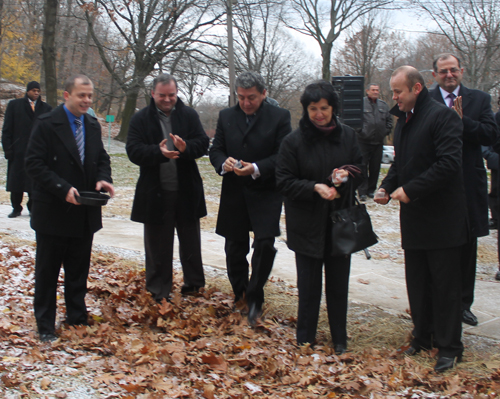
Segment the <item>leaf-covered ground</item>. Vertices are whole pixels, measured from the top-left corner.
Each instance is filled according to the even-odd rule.
[[[276,398],[281,397],[304,398],[432,398],[445,397],[496,398],[500,390],[500,358],[490,354],[498,351],[498,343],[491,342],[481,353],[466,353],[466,360],[454,371],[439,375],[432,371],[432,352],[412,359],[403,357],[387,336],[389,331],[396,342],[403,340],[411,325],[407,319],[376,313],[377,309],[350,309],[349,344],[353,351],[341,356],[334,355],[325,328],[321,328],[318,345],[313,348],[295,346],[295,313],[279,303],[296,305],[296,290],[282,282],[270,282],[268,288],[271,298],[264,318],[255,330],[249,327],[244,315],[233,309],[224,276],[212,276],[210,284],[202,295],[187,298],[174,293],[171,303],[156,304],[144,289],[144,272],[131,262],[110,254],[93,254],[87,301],[92,326],[75,328],[64,325],[64,304],[62,291],[58,303],[58,340],[53,343],[40,343],[37,338],[32,310],[34,260],[35,247],[2,235],[0,247],[0,374],[1,378],[0,391],[5,398],[27,397],[86,398]],[[180,277],[176,272],[174,291],[179,292]]]

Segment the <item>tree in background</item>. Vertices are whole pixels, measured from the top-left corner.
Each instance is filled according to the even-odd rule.
[[[422,0],[411,0],[429,15],[438,25],[439,33],[448,39],[455,49],[462,62],[466,72],[464,78],[472,88],[488,91],[500,85],[500,3],[496,1],[472,0],[451,1],[447,0],[436,0],[432,1]]]
[[[393,0],[290,0],[290,8],[291,12],[283,18],[286,26],[298,32],[311,37],[316,40],[321,49],[322,61],[322,78],[327,81],[331,81],[331,73],[330,68],[333,44],[339,37],[341,33],[353,25],[356,20],[362,17],[366,14],[376,9],[380,9],[391,4]]]
[[[45,75],[45,84],[46,102],[53,107],[57,106],[57,88],[56,65],[56,45],[55,47],[56,37],[57,15],[59,4],[59,0],[45,0],[44,9],[44,24],[42,46],[43,60],[43,64]]]

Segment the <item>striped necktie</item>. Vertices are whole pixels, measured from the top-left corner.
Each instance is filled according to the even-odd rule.
[[[454,103],[454,101],[455,97],[456,97],[454,93],[450,93],[447,97],[449,100],[448,105],[449,107],[453,107]]]
[[[75,118],[75,123],[77,127],[75,134],[75,138],[80,157],[82,164],[84,164],[85,154],[85,147],[83,129],[82,122],[79,118]]]

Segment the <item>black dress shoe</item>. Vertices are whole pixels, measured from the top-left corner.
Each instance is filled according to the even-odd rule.
[[[44,334],[40,334],[39,337],[40,341],[43,342],[51,342],[57,340],[57,338],[54,334],[50,333],[46,333]]]
[[[12,211],[8,216],[8,218],[15,218],[21,216],[21,211]]]
[[[457,361],[461,361],[459,357],[447,357],[441,356],[443,357],[439,357],[434,368],[435,372],[443,372],[448,370],[454,368],[457,362]]]
[[[254,327],[257,323],[257,319],[262,315],[262,311],[255,303],[251,303],[249,307],[248,317],[248,321],[251,326]]]
[[[194,295],[198,293],[199,293],[199,289],[202,287],[195,286],[183,285],[181,288],[181,294],[184,295]]]
[[[412,346],[410,346],[410,347],[401,353],[404,355],[409,356],[413,356],[419,353],[420,351],[420,349],[418,349]]]
[[[490,219],[489,222],[489,229],[492,230],[496,230],[498,226],[498,223],[496,219]]]
[[[496,272],[495,279],[499,281],[500,281],[500,270]]]
[[[469,310],[463,310],[462,321],[467,324],[472,326],[476,326],[478,323],[477,317]]]
[[[346,345],[342,344],[335,344],[334,346],[335,354],[337,355],[341,355],[345,353],[346,351]]]

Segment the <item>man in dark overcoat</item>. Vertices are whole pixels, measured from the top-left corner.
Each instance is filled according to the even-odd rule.
[[[43,114],[51,111],[52,107],[43,101],[40,96],[41,92],[40,84],[36,81],[28,82],[25,97],[9,101],[5,114],[2,135],[2,143],[5,157],[8,161],[7,178],[6,190],[11,193],[11,202],[13,210],[7,217],[12,218],[20,216],[23,208],[22,203],[24,191],[28,193],[29,199],[27,205],[29,211],[31,208],[31,183],[25,171],[25,154],[33,125],[37,117]]]
[[[498,137],[498,131],[491,106],[491,98],[489,94],[479,90],[470,89],[461,84],[464,69],[460,66],[460,60],[455,56],[449,53],[444,53],[436,57],[433,63],[433,75],[439,86],[431,92],[431,96],[437,101],[454,109],[461,118],[463,126],[463,136],[462,171],[463,173],[469,222],[469,239],[464,247],[461,259],[462,289],[462,321],[473,326],[478,324],[477,317],[470,311],[474,298],[474,290],[476,274],[477,252],[477,237],[489,235],[487,177],[484,165],[481,146],[488,146],[494,144]]]
[[[179,242],[179,250],[184,279],[184,283],[180,290],[183,295],[197,293],[205,284],[201,252],[200,218],[207,215],[202,180],[197,167],[196,159],[206,154],[210,142],[195,110],[185,105],[177,96],[178,90],[176,81],[171,75],[161,74],[153,80],[150,104],[133,116],[130,123],[126,148],[130,160],[140,166],[140,175],[137,183],[133,205],[131,219],[144,224],[144,237],[146,261],[146,287],[157,302],[168,300],[172,287],[172,271],[174,236],[176,229]]]
[[[210,153],[210,160],[215,169],[223,178],[216,232],[225,238],[226,265],[236,302],[245,299],[249,310],[248,317],[250,324],[255,325],[257,318],[261,315],[264,298],[264,286],[271,272],[276,252],[274,245],[275,237],[280,234],[279,223],[282,205],[282,195],[276,190],[275,177],[275,164],[281,140],[291,131],[290,112],[265,102],[266,94],[264,80],[259,74],[252,72],[244,72],[236,80],[238,104],[220,112],[215,137]],[[249,265],[246,257],[250,250],[249,235],[250,230],[254,232],[251,279],[248,277]]]
[[[413,339],[405,354],[413,355],[423,349],[439,348],[435,371],[442,371],[452,368],[462,355],[463,347],[461,340],[461,292],[460,259],[462,248],[467,239],[467,222],[465,196],[461,170],[462,158],[462,123],[456,112],[432,99],[425,85],[422,75],[413,67],[404,66],[395,70],[390,81],[393,97],[397,104],[391,111],[398,119],[394,135],[395,160],[375,197],[376,202],[386,204],[390,198],[401,201],[400,215],[402,246],[405,252],[405,267],[408,296],[414,325]]]
[[[100,125],[96,119],[86,114],[92,100],[93,84],[86,75],[75,75],[66,81],[64,95],[65,103],[47,114],[42,115],[36,122],[26,151],[26,170],[33,182],[31,227],[35,230],[37,247],[36,253],[34,310],[41,341],[52,341],[56,339],[55,330],[57,283],[61,264],[64,268],[66,315],[66,322],[70,325],[84,325],[88,324],[85,300],[93,237],[94,233],[102,228],[101,207],[82,205],[77,201],[81,191],[108,191],[113,197],[114,191],[111,176],[110,158],[103,147]]]

